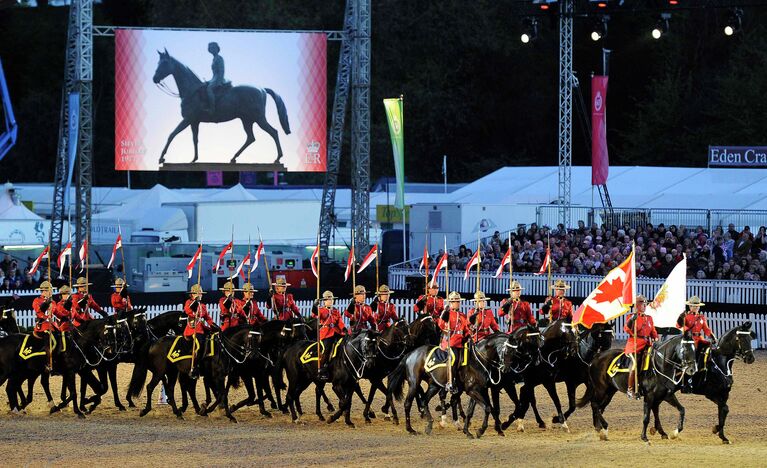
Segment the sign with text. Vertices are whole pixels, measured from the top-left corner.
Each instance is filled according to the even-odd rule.
[[[767,146],[709,146],[708,157],[708,167],[767,167]]]

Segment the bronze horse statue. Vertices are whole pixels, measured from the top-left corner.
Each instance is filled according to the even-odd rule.
[[[207,106],[206,84],[191,70],[168,53],[167,49],[163,52],[158,51],[159,61],[152,81],[158,85],[168,76],[172,75],[177,87],[181,105],[182,120],[170,134],[158,162],[163,165],[169,145],[178,133],[191,125],[194,148],[193,164],[198,158],[198,142],[199,126],[201,122],[219,123],[237,119],[241,120],[247,139],[229,162],[235,163],[237,158],[255,139],[253,132],[253,123],[257,124],[274,139],[277,150],[276,165],[284,155],[280,144],[278,131],[270,125],[266,118],[266,104],[267,94],[274,99],[282,129],[287,134],[291,133],[285,104],[280,96],[271,89],[248,86],[227,86],[217,89],[216,93],[221,93],[216,99],[216,108],[211,112]]]

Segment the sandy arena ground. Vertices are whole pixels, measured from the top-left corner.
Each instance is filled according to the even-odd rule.
[[[432,436],[410,436],[405,431],[401,407],[402,426],[395,426],[379,417],[367,426],[361,416],[361,403],[355,398],[351,413],[357,429],[346,428],[342,420],[331,425],[319,422],[313,414],[314,393],[311,387],[303,394],[304,426],[293,425],[288,416],[277,413],[271,421],[258,414],[257,408],[245,408],[237,412],[238,424],[230,423],[220,412],[203,419],[188,409],[185,421],[177,420],[166,405],[157,406],[146,418],[139,418],[137,409],[120,412],[114,408],[111,396],[86,420],[78,420],[70,410],[50,416],[40,386],[36,386],[35,399],[27,415],[13,416],[5,412],[0,417],[0,465],[7,466],[173,466],[289,465],[384,466],[495,466],[512,463],[528,466],[606,466],[694,465],[717,466],[765,466],[767,462],[767,390],[764,385],[767,372],[767,352],[758,352],[756,363],[749,366],[737,360],[734,367],[736,382],[730,400],[730,410],[726,432],[733,444],[724,446],[710,430],[716,420],[716,406],[701,396],[681,395],[680,400],[687,410],[686,426],[679,440],[662,440],[656,435],[649,446],[640,441],[642,403],[617,395],[605,414],[610,426],[610,441],[599,441],[592,427],[590,409],[578,410],[570,419],[570,434],[557,427],[540,431],[529,414],[525,432],[519,433],[510,428],[503,439],[490,429],[481,440],[468,440],[451,426],[442,430],[436,423]],[[675,427],[677,412],[665,403],[660,407],[664,428],[670,433]],[[551,415],[554,406],[540,388],[537,395],[542,414]],[[120,368],[121,388],[125,388],[131,370],[127,364]],[[512,403],[502,394],[502,415],[507,415]],[[58,396],[60,377],[52,378],[52,393]],[[416,417],[413,422],[417,430],[422,431],[425,423]],[[239,388],[232,399],[236,401],[246,393]],[[474,433],[481,421],[475,416],[472,427]],[[382,403],[380,392],[374,408],[378,411]],[[559,396],[566,397],[562,387]]]

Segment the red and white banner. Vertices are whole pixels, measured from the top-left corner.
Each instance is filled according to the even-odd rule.
[[[43,259],[45,259],[49,258],[49,248],[47,245],[43,250],[39,257],[35,260],[30,269],[29,274],[31,275],[35,273],[39,267]]]
[[[199,246],[197,250],[188,264],[186,268],[186,269],[188,273],[188,278],[191,278],[195,263],[199,260],[200,260],[202,252],[202,246]]]
[[[71,262],[71,255],[72,245],[70,241],[59,255],[57,259],[57,264],[60,269],[60,277],[63,276],[63,271],[66,260],[65,257],[69,257]]]
[[[346,282],[351,274],[353,270],[354,266],[355,257],[354,250],[353,246],[350,250],[350,251],[344,275],[344,281]]]
[[[231,242],[227,244],[221,252],[216,262],[216,263],[212,269],[213,272],[216,272],[219,268],[225,256],[226,255],[232,252],[233,248],[233,243]]]
[[[251,272],[255,271],[259,265],[259,261],[261,257],[263,254],[264,247],[263,242],[260,242],[260,243],[256,251],[253,264],[251,268]]]
[[[625,313],[634,302],[636,277],[635,273],[634,250],[618,267],[611,270],[606,276],[584,301],[574,314],[573,319],[574,324],[579,323],[590,329],[595,323],[604,323],[614,319]]]
[[[428,249],[425,245],[424,250],[424,252],[423,257],[420,264],[419,265],[419,271],[425,268],[426,268],[428,274],[428,268],[430,260],[430,258],[428,253]]]
[[[502,273],[504,266],[511,263],[511,248],[509,248],[502,259],[501,263],[496,272],[494,275],[494,278],[499,278]]]
[[[550,250],[551,249],[547,248],[546,253],[546,255],[542,264],[541,267],[537,273],[533,273],[536,275],[541,275],[546,273],[548,268],[550,264]]]
[[[244,265],[250,265],[250,252],[248,252],[241,262],[240,262],[235,271],[228,279],[232,279],[238,275],[239,274],[241,274],[244,279],[246,277],[242,271]]]
[[[79,259],[80,272],[82,272],[85,267],[85,264],[87,260],[88,254],[88,243],[86,238],[78,251]]]
[[[277,158],[282,172],[326,172],[327,136],[327,37],[326,33],[143,29],[115,30],[115,170],[157,171],[163,169],[240,171],[240,164],[250,166],[244,170],[266,170]],[[201,92],[202,102],[195,101],[192,114],[186,109],[193,101],[186,100],[183,118],[179,95],[186,97],[202,87],[211,79],[211,64],[214,59],[220,63],[221,79],[231,82],[231,87],[218,89],[215,103],[207,103],[205,93]],[[256,140],[242,146],[248,136],[239,118],[261,123],[251,127]],[[220,52],[214,56],[207,52],[210,42],[215,42]],[[199,139],[191,137],[199,123]],[[193,156],[199,153],[199,160],[192,162]],[[275,133],[271,137],[262,127]],[[230,163],[236,152],[240,155]],[[211,111],[219,118],[211,118]],[[165,161],[159,161],[162,152]]]
[[[464,280],[468,280],[470,270],[480,262],[480,253],[478,248],[477,250],[474,254],[470,259],[465,269]]]
[[[116,241],[113,247],[109,263],[108,262],[107,268],[111,268],[114,262],[116,255],[116,250],[122,248],[122,241],[121,234],[118,234]]]
[[[434,275],[430,284],[432,285],[436,285],[440,271],[442,270],[448,259],[448,254],[445,252],[438,262],[435,268]]]
[[[606,98],[608,82],[608,76],[593,76],[591,81],[592,95],[592,185],[602,185],[607,183],[609,168],[609,164],[608,151],[606,137]]]
[[[311,268],[313,273],[315,277],[319,279],[319,264],[318,266],[320,260],[319,256],[320,250],[319,239],[318,243],[310,258]]]
[[[358,267],[357,273],[360,273],[376,259],[378,254],[378,246],[376,243],[365,257],[361,263],[359,269]]]

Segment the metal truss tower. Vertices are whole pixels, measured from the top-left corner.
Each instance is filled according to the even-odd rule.
[[[59,133],[51,221],[50,242],[53,255],[60,251],[64,235],[63,224],[70,207],[65,206],[65,192],[68,168],[67,161],[67,149],[69,142],[68,124],[71,111],[68,98],[71,93],[79,93],[79,112],[76,171],[73,178],[76,194],[75,201],[75,233],[77,246],[89,237],[91,213],[92,161],[92,133],[93,129],[92,114],[93,42],[93,0],[72,0],[69,13],[64,85],[62,93]]]
[[[559,31],[560,35],[559,62],[559,127],[558,150],[558,194],[559,222],[564,224],[565,228],[570,227],[571,181],[572,149],[572,114],[574,77],[573,72],[573,18],[574,0],[561,0],[560,7]]]
[[[355,12],[355,27],[353,39],[352,82],[352,146],[351,150],[352,164],[352,201],[351,205],[352,225],[355,230],[355,244],[357,252],[366,252],[369,241],[370,168],[370,107],[371,17],[371,0],[357,0]]]

